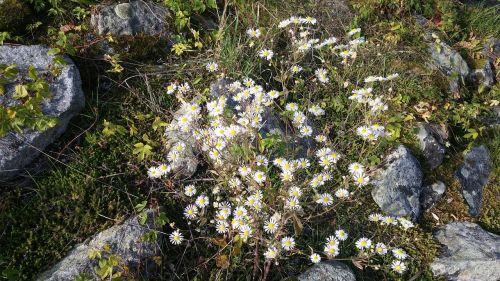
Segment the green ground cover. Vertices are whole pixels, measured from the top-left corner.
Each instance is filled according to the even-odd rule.
[[[286,7],[279,1],[233,1],[224,18],[221,4],[216,12],[221,18],[219,34],[203,31],[199,40],[185,26],[177,31],[182,42],[188,42],[194,51],[176,55],[146,37],[115,39],[117,48],[133,39],[136,52],[123,53],[118,62],[124,69],[118,73],[107,72],[115,66],[107,61],[94,59],[98,46],[80,46],[81,41],[88,29],[88,14],[94,1],[50,1],[42,7],[43,0],[26,1],[33,18],[25,31],[13,28],[10,19],[2,25],[10,35],[10,41],[26,44],[42,42],[56,47],[57,29],[70,23],[77,27],[66,33],[71,45],[78,46],[73,58],[82,73],[87,103],[84,112],[73,120],[68,131],[57,143],[50,147],[41,161],[51,168],[40,173],[27,175],[19,182],[11,183],[0,191],[0,278],[11,280],[30,280],[66,255],[71,248],[91,235],[124,219],[135,212],[134,207],[145,200],[151,206],[163,205],[170,221],[183,226],[182,208],[170,195],[171,188],[182,184],[173,179],[158,183],[147,179],[146,168],[162,160],[164,138],[161,127],[156,129],[157,117],[168,123],[179,104],[173,97],[165,94],[165,88],[172,80],[189,81],[197,89],[207,89],[216,76],[205,72],[205,63],[216,60],[229,78],[251,77],[260,83],[280,87],[280,81],[269,81],[268,68],[244,44],[247,27],[268,26],[297,13],[308,16],[315,1],[291,1]],[[416,228],[395,239],[412,257],[412,265],[404,277],[373,268],[357,269],[350,260],[346,260],[356,272],[358,280],[435,280],[427,266],[437,254],[439,248],[430,233],[435,226],[456,220],[476,221],[492,233],[500,233],[500,208],[498,179],[500,152],[499,130],[485,127],[479,120],[478,116],[488,114],[489,103],[500,98],[499,85],[487,91],[474,86],[463,88],[458,99],[447,93],[447,85],[442,75],[422,65],[426,54],[420,31],[412,17],[416,11],[435,21],[452,45],[459,50],[471,64],[480,59],[478,46],[491,36],[500,37],[498,6],[466,5],[456,1],[353,1],[349,3],[353,9],[354,18],[340,29],[343,33],[353,27],[361,27],[369,42],[360,51],[358,60],[347,71],[331,61],[331,69],[335,71],[335,81],[327,89],[312,91],[299,83],[289,86],[289,100],[301,104],[320,103],[328,116],[316,125],[321,128],[333,128],[328,136],[333,138],[346,159],[356,159],[360,150],[368,152],[367,165],[377,165],[388,149],[400,143],[408,144],[419,159],[423,159],[413,133],[416,122],[423,120],[448,125],[450,129],[448,156],[437,170],[431,171],[424,165],[425,181],[442,180],[449,188],[441,202],[431,211],[424,214]],[[384,75],[399,72],[400,78],[391,95],[391,107],[381,121],[389,125],[395,137],[369,147],[341,133],[358,126],[360,120],[348,112],[350,101],[346,98],[352,88],[344,87],[344,81],[354,82],[369,75]],[[219,268],[213,254],[218,246],[196,243],[186,250],[165,242],[162,246],[167,255],[162,258],[158,278],[188,280],[213,280],[222,273],[230,280],[246,280],[253,268],[243,266],[253,258],[244,247],[241,254],[235,257],[229,267]],[[367,225],[363,223],[368,215],[380,211],[369,194],[357,196],[356,201],[339,205],[341,211],[304,224],[305,235],[296,243],[318,247],[334,225],[348,225],[345,230],[354,238],[366,232],[378,234],[381,239],[392,239],[392,232],[375,224]],[[456,179],[453,174],[463,159],[463,151],[477,144],[487,144],[494,162],[492,175],[485,190],[481,216],[476,220],[469,216]],[[305,270],[311,264],[304,256],[295,256],[275,266],[269,279],[282,280]],[[141,159],[133,152],[138,143],[151,146],[153,152]],[[281,37],[271,35],[263,40],[279,50]],[[346,246],[342,251],[342,257],[354,256],[357,252]],[[159,57],[165,62],[161,68],[153,64]],[[467,136],[471,129],[478,133],[477,137]],[[203,42],[203,48],[194,47],[194,42]],[[40,16],[48,11],[52,11],[47,19]],[[13,5],[20,5],[21,1],[9,0]],[[206,174],[200,173],[194,178],[203,178]],[[173,274],[170,269],[172,264],[177,273]]]

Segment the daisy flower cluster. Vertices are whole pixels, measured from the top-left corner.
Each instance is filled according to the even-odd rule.
[[[382,256],[386,256],[390,252],[392,260],[390,267],[395,273],[401,274],[406,271],[407,267],[404,261],[409,255],[403,249],[396,247],[389,249],[387,245],[381,242],[374,244],[370,238],[362,237],[356,241],[355,245],[358,250],[367,254]]]
[[[377,96],[373,94],[374,88],[372,87],[365,87],[352,90],[352,94],[349,99],[361,104],[367,105],[371,113],[375,115],[388,109],[388,105],[385,103],[383,94]],[[356,133],[365,140],[373,142],[386,135],[385,127],[375,123],[375,124],[366,125],[358,127]],[[397,74],[392,74],[386,77],[376,76],[370,76],[364,79],[365,83],[372,84],[375,82],[384,81],[391,81],[400,76],[396,73]]]
[[[407,230],[414,227],[414,223],[409,220],[403,217],[384,216],[380,214],[376,213],[377,214],[372,214],[368,216],[369,221],[378,223],[385,226],[389,225],[400,226],[402,229]]]
[[[360,36],[361,28],[353,29],[346,34],[346,39],[344,43],[340,43],[340,39],[335,37],[330,37],[322,40],[312,37],[317,30],[317,19],[310,17],[297,17],[293,16],[280,22],[278,28],[286,30],[289,33],[291,40],[295,52],[304,54],[316,50],[324,49],[329,47],[336,52],[338,57],[342,58],[341,64],[346,64],[351,60],[357,58],[357,47],[365,42],[365,38]],[[316,73],[318,80],[322,83],[328,83],[328,78],[324,69],[319,69]]]
[[[330,140],[328,134],[322,134],[312,124],[326,113],[319,103],[302,104],[287,101],[287,92],[256,81],[248,77],[237,80],[223,78],[217,82],[221,86],[217,94],[205,95],[185,83],[173,82],[167,88],[167,94],[177,94],[182,105],[166,129],[166,135],[175,130],[180,136],[166,146],[166,162],[149,168],[148,176],[154,179],[166,176],[185,166],[186,155],[200,155],[208,166],[214,183],[210,188],[196,184],[188,184],[179,189],[176,196],[185,203],[184,218],[189,224],[203,229],[204,236],[217,236],[228,241],[242,241],[267,261],[304,253],[297,228],[301,221],[311,216],[311,212],[326,213],[334,210],[340,204],[349,204],[358,192],[364,192],[370,181],[368,168],[359,162],[349,163],[334,141]],[[356,58],[356,48],[365,41],[358,28],[348,32],[345,39],[331,37],[323,40],[312,38],[318,21],[310,17],[291,17],[279,23],[279,28],[288,28],[292,37],[293,55],[328,48],[344,63]],[[319,249],[313,249],[307,257],[312,263],[318,263],[323,258],[330,259],[342,255],[340,245],[349,239],[356,240],[338,226]],[[295,63],[286,66],[287,71],[306,77],[317,86],[328,85],[333,78],[333,70],[325,66],[305,67]],[[350,99],[371,106],[371,114],[387,109],[382,97],[372,96],[373,86],[354,90]],[[367,140],[374,141],[385,136],[385,128],[375,123],[357,128],[356,133]],[[369,238],[359,238],[354,245],[361,251],[379,255],[388,253],[384,243],[373,244]],[[395,259],[391,266],[394,271],[402,274],[406,269],[405,261],[406,252],[399,248],[391,248]],[[368,218],[372,221],[385,221],[386,225],[398,224],[406,229],[414,225],[406,219],[373,215]],[[256,49],[257,55],[267,61],[273,60],[274,50],[265,48]],[[177,229],[169,236],[171,244],[182,245],[184,240],[181,230]],[[250,40],[262,37],[263,28],[252,28],[246,31]],[[305,153],[299,153],[293,145],[305,139],[311,140]],[[392,75],[385,77],[366,77],[365,83],[394,80],[398,75]],[[219,68],[215,61],[205,65],[208,72],[217,72]],[[289,125],[290,132],[272,123],[275,116],[281,123]],[[277,149],[268,143],[284,144],[284,150]],[[190,102],[183,101],[186,96],[193,97]],[[348,171],[342,175],[345,166]]]

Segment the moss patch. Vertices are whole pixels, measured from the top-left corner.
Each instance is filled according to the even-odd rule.
[[[19,32],[24,30],[26,23],[30,21],[31,13],[30,9],[23,1],[19,0],[4,0],[0,2],[0,31],[5,31],[15,33]]]

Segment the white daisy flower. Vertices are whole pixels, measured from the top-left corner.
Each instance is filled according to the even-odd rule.
[[[262,166],[264,167],[268,166],[268,162],[269,162],[267,158],[263,155],[259,155],[257,156],[256,157],[256,162],[257,166]]]
[[[182,84],[177,87],[177,90],[181,93],[186,93],[190,91],[191,89],[190,85],[186,82]]]
[[[148,170],[148,177],[151,178],[160,178],[162,174],[162,172],[157,168],[159,167],[150,167]]]
[[[320,195],[319,199],[317,199],[316,203],[320,204],[324,206],[329,206],[333,204],[333,199],[332,195],[327,193],[324,193]]]
[[[207,71],[212,72],[214,72],[218,70],[218,64],[214,62],[210,62],[208,63],[207,63],[206,67]]]
[[[198,214],[198,210],[196,206],[192,204],[189,204],[184,210],[184,215],[186,218],[191,220],[196,218],[197,214]]]
[[[176,83],[172,83],[168,85],[167,88],[167,94],[169,94],[169,95],[174,93],[175,92],[177,88],[177,84]]]
[[[354,29],[350,30],[347,34],[348,37],[349,35],[349,37],[361,32],[361,29],[359,28]]]
[[[364,237],[359,239],[355,242],[357,248],[362,250],[363,249],[368,249],[370,248],[372,243],[370,239]]]
[[[336,256],[340,254],[338,246],[332,246],[328,244],[324,247],[324,252],[327,256],[331,258]]]
[[[225,221],[219,221],[221,220],[217,221],[216,228],[217,233],[222,234],[227,233],[229,230],[229,224]]]
[[[239,172],[242,177],[245,177],[250,174],[252,170],[251,169],[251,168],[247,166],[243,166],[238,169]]]
[[[198,207],[203,208],[209,205],[209,198],[205,195],[201,195],[199,196],[198,196],[195,202],[195,203]]]
[[[382,220],[383,218],[383,216],[382,215],[377,213],[378,214],[370,214],[369,216],[369,220],[373,222],[378,222]]]
[[[293,210],[297,210],[301,209],[301,206],[299,204],[299,199],[296,197],[289,197],[286,202],[286,207],[289,209]]]
[[[356,175],[363,174],[364,172],[364,166],[360,164],[355,162],[356,163],[351,163],[349,166],[349,171],[351,174],[352,175]]]
[[[326,240],[326,245],[334,247],[338,247],[339,246],[339,242],[337,238],[334,236],[333,235],[329,236]]]
[[[268,248],[264,254],[265,258],[268,259],[275,259],[277,255],[278,251],[276,247],[271,247],[269,248]]]
[[[377,243],[375,247],[375,253],[379,254],[380,255],[385,255],[387,252],[387,248],[385,244],[383,243]]]
[[[278,230],[279,224],[276,219],[272,218],[265,222],[264,227],[265,232],[269,234],[273,234]]]
[[[281,240],[281,245],[283,249],[288,250],[293,250],[295,246],[295,241],[293,237],[290,237],[286,236],[288,237],[283,237]]]
[[[348,237],[348,233],[343,230],[344,229],[340,229],[335,232],[335,234],[336,238],[341,241],[345,241]]]
[[[343,188],[338,189],[335,193],[335,196],[340,199],[346,199],[348,198],[350,194],[348,190]]]
[[[285,109],[288,111],[292,111],[294,112],[298,110],[299,108],[297,104],[295,103],[288,103],[287,105],[286,103]]]
[[[183,236],[180,232],[179,230],[174,230],[169,236],[170,242],[175,245],[180,245],[183,240]]]
[[[407,268],[404,262],[398,260],[394,260],[391,265],[391,269],[395,272],[399,274],[401,274],[405,272]]]
[[[393,251],[392,252],[394,257],[399,260],[403,260],[406,259],[408,255],[407,254],[403,249],[399,248],[395,248],[391,250]]]
[[[265,173],[261,171],[258,171],[254,173],[253,178],[258,184],[262,184],[264,181],[265,183],[266,177]]]
[[[311,136],[313,131],[312,132],[312,127],[310,126],[304,126],[300,127],[300,133],[301,137],[307,137]]]
[[[297,167],[303,169],[308,169],[306,168],[310,167],[310,161],[308,159],[304,158],[299,158],[301,159],[297,159]]]
[[[246,218],[247,214],[247,212],[246,208],[242,206],[238,206],[233,213],[235,218],[241,219]]]
[[[317,135],[315,138],[316,141],[320,143],[325,143],[327,141],[327,137],[324,135]]]
[[[291,72],[295,74],[300,72],[304,69],[302,67],[298,65],[293,65],[295,66],[292,66],[290,70],[291,70]]]
[[[381,221],[383,225],[397,225],[398,222],[397,221],[394,217],[390,216],[385,216],[383,217],[382,217]]]
[[[398,219],[398,220],[400,224],[403,228],[404,229],[406,230],[410,228],[414,227],[414,226],[413,222],[412,222],[407,219],[401,217],[399,218]]]
[[[311,262],[315,263],[316,264],[320,262],[321,261],[321,257],[318,254],[314,253],[312,254],[311,254],[310,258]]]
[[[171,169],[168,165],[164,164],[162,164],[157,167],[161,174],[164,175],[168,174],[169,173]]]
[[[278,25],[279,28],[283,28],[291,24],[291,21],[288,19],[286,20],[281,21]]]
[[[258,28],[252,29],[254,28],[251,28],[246,31],[247,35],[251,38],[259,38],[261,35],[261,33],[259,29]]]
[[[259,54],[260,57],[265,59],[269,61],[270,60],[271,60],[274,54],[274,52],[272,50],[268,49],[264,49],[260,51]]]
[[[289,191],[288,194],[291,197],[297,197],[297,198],[301,197],[303,193],[302,194],[302,190],[298,187],[296,186],[292,186]]]
[[[369,177],[368,177],[363,174],[357,174],[353,176],[354,180],[356,184],[357,185],[361,187],[367,185],[369,182]]]
[[[244,225],[239,228],[240,233],[239,233],[241,238],[245,241],[251,236],[253,232],[252,228],[248,225]]]
[[[321,116],[325,114],[325,111],[318,105],[313,105],[313,106],[309,108],[309,112],[311,112],[314,116],[319,117],[317,116]]]
[[[191,197],[195,195],[197,191],[195,186],[193,185],[189,185],[184,188],[184,192],[187,196]]]
[[[328,72],[327,70],[323,68],[318,68],[320,69],[316,69],[315,74],[318,80],[322,83],[327,83],[329,80],[328,76]]]
[[[283,182],[291,182],[294,178],[292,171],[285,171],[281,173],[280,172],[280,177]]]

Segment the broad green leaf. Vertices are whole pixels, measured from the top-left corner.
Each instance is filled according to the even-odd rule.
[[[15,86],[15,94],[13,96],[14,99],[21,99],[28,96],[28,91],[26,85],[20,84],[19,84]]]
[[[147,204],[147,201],[142,201],[142,202],[136,205],[135,207],[136,211],[140,212],[144,210]]]
[[[156,131],[161,128],[164,127],[165,127],[169,124],[168,123],[161,121],[162,120],[158,117],[156,117],[153,122],[152,127],[154,131]]]
[[[133,154],[136,154],[139,160],[141,161],[148,157],[150,154],[151,156],[152,148],[150,145],[141,143],[137,143],[133,146],[135,147],[133,150]]]

